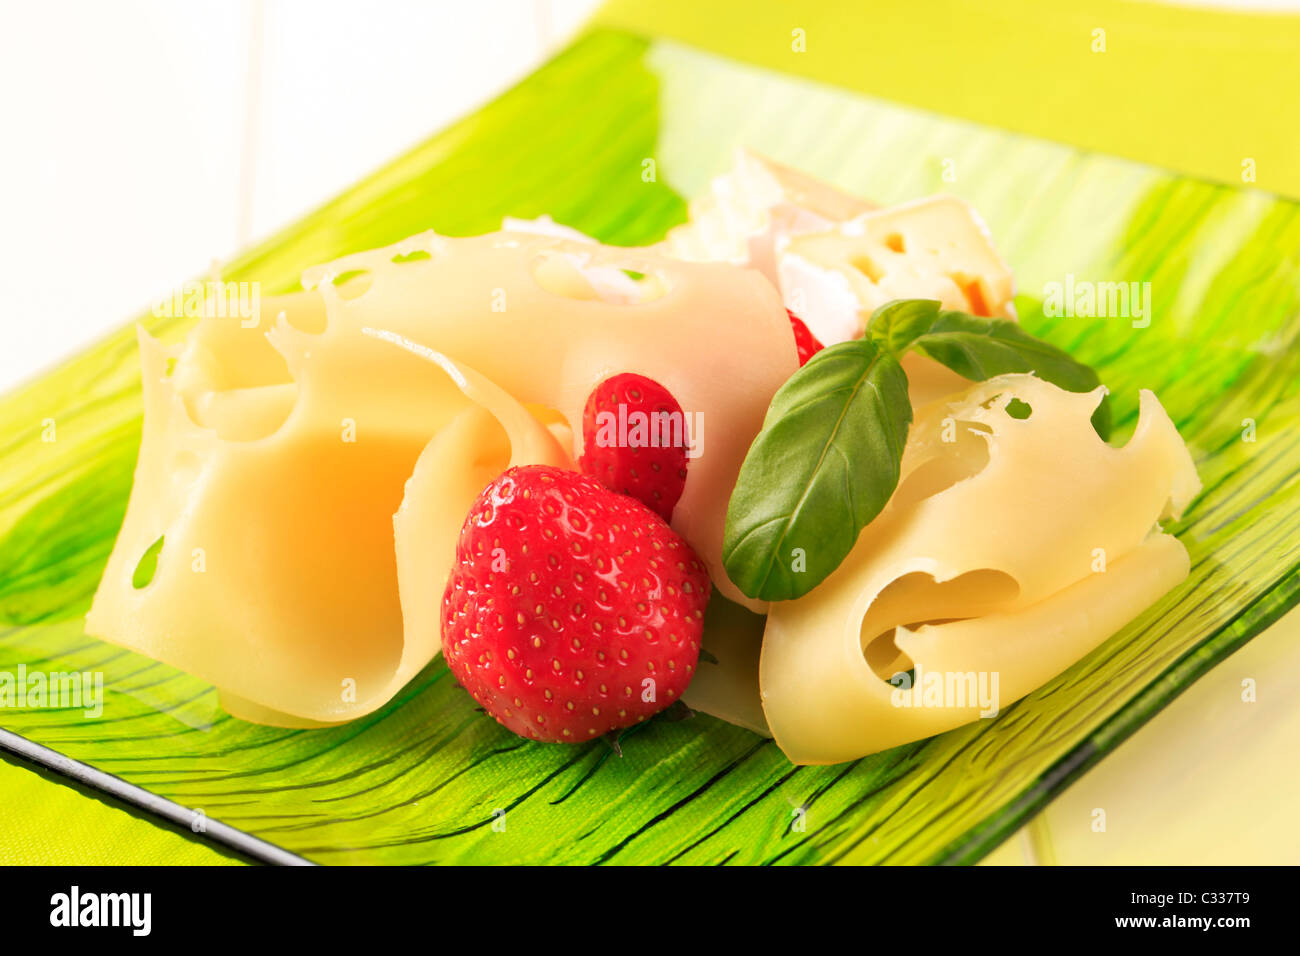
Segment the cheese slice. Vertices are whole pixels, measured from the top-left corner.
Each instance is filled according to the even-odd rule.
[[[571,255],[553,258],[548,266],[552,274],[549,280],[553,290],[576,298],[603,299],[613,302],[635,303],[654,297],[663,291],[653,287],[653,279],[649,282],[633,278],[624,270],[609,265],[584,268],[583,258]],[[503,220],[503,231],[567,239],[586,244],[595,244],[596,240],[576,229],[558,223],[550,216],[544,215],[536,219],[526,220],[507,217]],[[544,275],[538,278],[545,286],[548,280]]]
[[[87,631],[193,673],[216,685],[229,712],[260,722],[304,726],[353,719],[382,705],[438,651],[439,602],[457,534],[475,494],[507,465],[540,462],[570,467],[581,451],[582,409],[594,385],[619,371],[641,372],[665,384],[691,416],[697,450],[673,524],[706,560],[717,588],[739,595],[722,570],[720,552],[726,504],[741,463],[774,392],[796,366],[791,333],[775,290],[753,272],[542,236],[502,233],[467,240],[425,235],[306,271],[303,293],[266,301],[256,324],[206,315],[182,345],[165,346],[140,332],[146,422],[127,516],[87,619]],[[156,567],[148,582],[137,580],[142,560],[161,541]],[[608,277],[640,273],[634,292]]]
[[[572,463],[551,430],[541,426],[537,418],[496,385],[467,368],[460,367],[436,351],[387,332],[363,328],[364,333],[389,342],[430,363],[432,373],[445,372],[473,402],[425,446],[405,487],[402,504],[393,519],[398,585],[403,623],[404,655],[394,692],[440,650],[441,604],[444,587],[454,561],[457,542],[465,516],[480,492],[506,468],[523,464],[545,464],[572,469]],[[448,466],[463,461],[464,467]],[[464,454],[472,448],[472,459]]]
[[[1011,271],[994,249],[987,227],[969,204],[953,196],[937,196],[867,213],[826,230],[792,237],[777,248],[777,279],[788,307],[800,316],[824,345],[861,336],[867,320],[876,308],[896,298],[938,299],[945,307],[981,315],[1014,318],[1014,281]]]
[[[705,617],[702,650],[697,670],[682,699],[687,706],[767,737],[771,737],[763,712],[759,690],[759,666],[765,619],[715,592],[711,597]]]
[[[788,236],[825,229],[876,208],[872,204],[751,151],[739,149],[732,169],[712,182],[709,191],[688,203],[689,222],[670,231],[660,248],[669,255],[692,261],[721,261],[757,269],[777,284],[776,249]]]
[[[407,243],[423,242],[430,257],[395,265],[392,250],[369,251],[309,272],[307,282],[319,283],[332,321],[348,327],[372,326],[399,334],[476,369],[523,404],[554,410],[574,435],[573,460],[581,456],[582,415],[587,398],[599,382],[622,371],[643,374],[661,383],[674,395],[697,434],[698,456],[690,461],[685,489],[674,511],[672,525],[702,556],[715,586],[729,598],[759,611],[763,605],[745,597],[726,575],[720,556],[726,507],[747,448],[758,431],[773,394],[798,366],[791,331],[777,292],[759,274],[719,263],[688,263],[647,252],[535,235],[498,233],[461,240],[430,235]],[[373,272],[375,281],[363,295],[345,298],[327,279],[356,271]],[[638,296],[624,295],[602,280],[612,270],[637,274]]]
[[[390,699],[440,651],[441,600],[464,517],[483,488],[507,468],[530,463],[572,468],[572,463],[552,432],[509,396],[472,370],[456,365],[438,353],[401,338],[375,332],[376,336],[430,362],[433,380],[445,373],[469,400],[424,448],[405,484],[401,503],[392,521],[402,632],[401,655],[386,683],[365,688],[371,692],[362,699],[355,693],[339,694],[346,707],[315,713],[314,718],[282,711],[221,687],[220,704],[230,714],[250,722],[290,727],[323,726],[362,715]],[[376,603],[389,604],[391,592],[375,595]],[[261,694],[263,700],[278,700],[278,694]]]
[[[1181,543],[1158,529],[1158,521],[1179,515],[1201,487],[1191,459],[1172,422],[1150,392],[1142,391],[1139,424],[1127,445],[1114,449],[1096,436],[1089,421],[1102,391],[1076,395],[1024,374],[999,377],[919,411],[906,446],[900,483],[887,508],[863,533],[841,567],[804,598],[771,606],[759,669],[764,712],[776,741],[794,763],[819,764],[849,760],[947,730],[1003,708],[1074,663],[1187,576],[1189,560]],[[1005,409],[1014,397],[1030,406],[1028,419],[1012,418]],[[978,694],[980,680],[992,696],[992,707]],[[933,694],[936,679],[948,693]]]
[[[183,365],[185,353],[205,355],[215,387],[249,373],[262,346],[232,348],[214,320],[204,319],[186,347],[167,347],[140,332],[146,425],[128,513],[87,619],[87,631],[186,670],[216,685],[228,711],[264,722],[297,726],[351,719],[384,704],[436,652],[438,631],[404,635],[392,517],[423,508],[430,480],[418,463],[427,444],[439,456],[436,493],[447,520],[430,539],[424,560],[438,567],[488,471],[531,460],[563,465],[569,459],[544,425],[471,369],[446,361],[438,368],[393,346],[334,328],[309,336],[280,321],[269,336],[283,349],[292,384],[246,385],[226,391],[198,389],[196,367]],[[151,580],[139,588],[133,580],[140,557],[160,538],[163,545]],[[190,405],[223,410],[217,421],[196,422]],[[294,393],[286,412],[284,390]]]

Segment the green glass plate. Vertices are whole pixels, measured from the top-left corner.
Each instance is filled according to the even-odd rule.
[[[384,710],[339,729],[294,731],[248,725],[220,713],[213,689],[176,670],[85,636],[81,622],[125,510],[140,431],[141,406],[134,334],[127,328],[0,403],[0,670],[102,671],[107,685],[103,715],[93,720],[77,710],[0,710],[4,728],[318,863],[637,863],[970,862],[978,859],[1189,684],[1295,604],[1300,593],[1300,348],[1300,208],[1296,204],[895,106],[623,33],[590,33],[518,87],[233,263],[226,277],[261,281],[266,292],[293,288],[302,267],[432,227],[451,235],[493,230],[503,217],[547,214],[613,244],[652,242],[685,216],[684,200],[729,166],[733,147],[744,144],[885,204],[946,190],[968,198],[982,211],[1019,280],[1018,308],[1025,326],[1098,367],[1113,391],[1120,436],[1134,421],[1138,388],[1155,389],[1194,452],[1206,489],[1176,530],[1193,557],[1191,578],[1078,664],[998,717],[842,766],[794,768],[771,742],[707,717],[646,725],[615,758],[602,743],[568,747],[527,744],[480,715],[440,662],[429,666]],[[1151,323],[1044,315],[1045,288],[1073,279],[1151,283]],[[182,323],[143,317],[154,332],[176,338]],[[655,181],[644,181],[645,159],[655,159]]]

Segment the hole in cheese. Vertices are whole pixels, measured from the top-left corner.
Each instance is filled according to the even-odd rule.
[[[906,508],[935,495],[977,474],[986,467],[990,459],[989,441],[983,436],[991,434],[991,429],[982,423],[958,420],[952,423],[952,442],[942,442],[934,449],[935,455],[912,470],[904,477],[891,500],[890,508]]]
[[[863,651],[864,657],[873,672],[887,682],[891,682],[896,674],[914,671],[914,664],[908,656],[898,648],[894,640],[896,629],[890,629],[864,642]]]
[[[332,283],[338,291],[340,297],[346,300],[356,299],[368,291],[373,282],[373,274],[368,270],[350,270],[340,274],[333,279]]]
[[[981,281],[962,274],[954,274],[949,277],[957,286],[966,301],[971,314],[984,317],[992,317],[994,313],[985,294],[983,285]]]
[[[617,305],[635,305],[662,298],[669,288],[666,280],[646,266],[633,268],[637,263],[618,265],[596,262],[589,254],[547,250],[538,254],[533,263],[532,273],[539,286],[553,294],[580,301],[599,301]]]
[[[888,682],[895,674],[912,669],[912,662],[895,642],[896,628],[902,626],[912,630],[929,625],[938,625],[988,614],[1007,606],[1019,595],[1019,582],[1004,572],[992,569],[977,569],[938,583],[932,575],[922,572],[906,573],[881,590],[863,617],[860,632],[861,647],[866,662],[876,675]]]
[[[273,330],[263,321],[248,325],[230,318],[206,318],[193,331],[171,377],[192,423],[214,430],[219,439],[246,442],[265,438],[276,432],[288,418],[297,400],[298,389],[285,357],[267,332],[287,329],[318,336],[326,330],[327,319],[323,297],[314,291],[267,298],[261,314],[276,316]]]
[[[906,246],[903,236],[899,233],[895,232],[887,235],[884,240],[885,246],[893,252],[901,254],[906,252]]]
[[[854,257],[850,261],[850,265],[857,270],[862,273],[873,283],[878,283],[884,276],[884,271],[870,256],[864,255],[859,255]]]
[[[137,590],[145,588],[152,582],[157,568],[158,560],[164,544],[164,536],[159,536],[142,555],[137,564],[132,576],[132,585]]]
[[[281,427],[292,411],[298,395],[298,386],[292,383],[286,383],[201,393],[187,408],[195,424],[213,429],[219,439],[244,442],[253,441],[272,435]]]
[[[1011,418],[1019,420],[1026,420],[1032,415],[1032,407],[1027,403],[1017,398],[1012,398],[1005,407],[1005,411]]]

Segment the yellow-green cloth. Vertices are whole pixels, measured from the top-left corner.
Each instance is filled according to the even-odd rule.
[[[226,865],[240,862],[189,838],[87,794],[71,786],[55,782],[24,766],[0,759],[0,865],[105,865],[130,864],[179,865]]]
[[[1294,122],[1294,105],[1300,97],[1300,15],[1218,10],[1142,0],[1092,0],[1082,4],[1043,0],[824,0],[814,3],[764,2],[760,0],[609,0],[593,24],[672,39],[734,58],[936,112],[1140,161],[1206,179],[1300,198],[1300,123]]]

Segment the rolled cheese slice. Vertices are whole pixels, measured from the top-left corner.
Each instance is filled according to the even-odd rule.
[[[182,345],[166,346],[140,332],[145,411],[144,432],[126,519],[87,618],[87,631],[195,674],[216,685],[229,712],[258,722],[302,726],[351,720],[384,704],[438,652],[439,604],[460,526],[477,492],[508,466],[532,462],[571,467],[581,451],[582,414],[587,395],[604,378],[624,371],[644,373],[669,387],[687,413],[696,452],[673,524],[707,561],[716,586],[737,595],[722,569],[720,554],[726,501],[771,396],[796,366],[793,337],[776,293],[760,275],[728,266],[689,264],[562,238],[501,233],[467,240],[424,235],[307,271],[302,293],[267,300],[252,320],[206,314]],[[155,551],[153,574],[142,574]]]
[[[797,764],[824,764],[850,760],[995,714],[1081,658],[1187,576],[1189,558],[1180,542],[1159,530],[1158,521],[1180,515],[1201,487],[1189,452],[1153,394],[1142,391],[1137,431],[1123,448],[1099,440],[1089,421],[1102,392],[1075,394],[1026,375],[1009,375],[980,384],[959,396],[919,410],[906,446],[900,483],[886,510],[865,529],[847,559],[828,579],[803,598],[771,606],[760,663],[761,695],[768,724],[780,748]],[[1005,411],[1013,398],[1028,405],[1028,418],[1014,418]]]
[[[426,536],[419,558],[406,557],[407,572],[430,572],[418,587],[438,593],[463,516],[490,476],[514,463],[568,464],[569,458],[549,430],[514,400],[471,369],[441,357],[438,365],[381,342],[326,329],[306,342],[281,316],[272,333],[287,360],[278,371],[252,337],[235,345],[215,319],[204,319],[185,347],[165,346],[140,331],[146,422],[127,516],[86,621],[86,631],[195,674],[218,687],[225,709],[257,722],[302,726],[352,719],[385,704],[438,650],[438,628],[403,628],[393,518]],[[194,386],[202,361],[210,367],[209,385],[233,385],[224,375],[290,377],[290,381],[199,391]],[[138,562],[160,540],[155,569],[147,581],[137,573]],[[424,514],[436,500],[436,518]]]
[[[703,712],[767,737],[771,737],[763,713],[759,690],[759,666],[765,619],[714,592],[705,615],[702,652],[695,675],[683,695],[683,702],[692,709]]]
[[[582,416],[587,398],[601,380],[623,372],[639,373],[662,383],[680,403],[696,447],[685,486],[671,523],[702,557],[717,588],[729,598],[757,611],[764,605],[745,597],[727,576],[720,557],[726,507],[742,462],[777,389],[798,368],[792,332],[776,289],[757,272],[719,263],[690,263],[635,250],[542,235],[503,232],[456,240],[428,233],[392,247],[351,256],[307,273],[304,282],[320,290],[331,325],[347,329],[376,327],[417,342],[477,370],[524,405],[554,411],[573,435],[572,459],[582,454]],[[357,273],[372,277],[364,291],[350,296],[337,278]],[[635,292],[611,276],[637,276]]]

